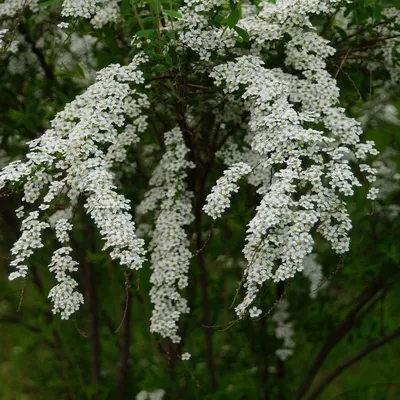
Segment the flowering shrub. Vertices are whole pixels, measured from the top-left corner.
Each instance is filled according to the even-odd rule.
[[[379,156],[374,141],[362,134],[377,109],[385,111],[391,123],[398,124],[396,108],[391,101],[398,91],[400,19],[397,9],[385,5],[369,8],[368,2],[332,0],[290,0],[264,1],[187,0],[177,1],[84,0],[44,1],[5,0],[0,6],[0,52],[7,76],[33,76],[32,107],[45,116],[31,129],[24,113],[10,114],[29,128],[26,137],[15,135],[15,126],[0,128],[4,134],[3,148],[20,148],[29,140],[29,149],[11,153],[0,173],[0,188],[3,194],[17,193],[23,204],[16,206],[21,234],[12,247],[9,279],[27,278],[37,255],[53,250],[48,266],[56,279],[48,294],[55,313],[60,313],[62,319],[75,318],[80,307],[89,299],[89,307],[94,307],[93,286],[82,284],[78,273],[93,255],[106,263],[97,247],[101,240],[102,247],[125,273],[126,301],[123,322],[130,312],[131,273],[145,270],[137,281],[146,282],[149,269],[150,330],[157,340],[171,340],[169,351],[160,345],[168,359],[190,360],[184,339],[190,329],[187,316],[197,303],[194,293],[199,289],[211,385],[216,388],[211,332],[208,263],[216,260],[206,255],[210,247],[228,259],[223,243],[230,242],[225,228],[236,217],[235,229],[241,232],[242,261],[236,250],[231,265],[239,271],[237,292],[230,287],[235,311],[228,326],[248,316],[254,320],[267,319],[274,325],[275,354],[282,363],[296,352],[296,324],[292,322],[291,302],[286,299],[286,289],[294,282],[306,285],[298,276],[303,275],[309,281],[306,291],[315,302],[328,287],[318,255],[327,243],[340,258],[351,249],[352,210],[361,195],[395,218],[397,210],[385,206],[384,201],[396,191],[395,150],[389,147]],[[77,240],[86,228],[91,232],[83,252]],[[277,299],[267,301],[265,294],[279,287]],[[139,398],[153,398],[153,394],[142,387]],[[355,106],[352,97],[365,95],[369,97]],[[42,99],[60,97],[54,102]]]

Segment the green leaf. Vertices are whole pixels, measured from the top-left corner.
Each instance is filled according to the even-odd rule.
[[[136,36],[141,37],[148,37],[155,33],[157,31],[154,29],[143,29],[145,30],[141,30],[136,33]]]
[[[247,31],[237,26],[236,25],[233,29],[236,31],[243,40],[244,41],[248,42],[249,40],[249,35]]]
[[[173,62],[171,56],[167,54],[165,57],[165,60],[168,66],[171,66],[169,67],[173,66]]]
[[[347,32],[345,30],[338,26],[334,26],[334,28],[340,35],[342,40],[345,40],[347,37]]]
[[[80,77],[85,78],[85,74],[83,69],[82,68],[78,63],[75,67],[74,73],[75,71],[76,76]]]
[[[173,18],[182,18],[182,15],[178,12],[174,10],[168,10],[164,9],[163,12],[165,14]]]
[[[126,16],[131,15],[131,9],[130,0],[122,0],[120,6],[120,12],[121,16]]]
[[[142,22],[143,24],[150,23],[155,23],[153,22],[157,19],[153,16],[148,16],[143,18],[142,17]]]
[[[228,27],[233,28],[235,27],[240,18],[240,12],[238,8],[233,9],[227,19],[227,23]]]
[[[45,0],[41,1],[38,3],[39,7],[46,7],[51,6],[54,2],[54,0]]]

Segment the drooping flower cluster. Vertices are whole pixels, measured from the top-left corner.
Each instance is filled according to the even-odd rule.
[[[267,46],[285,35],[292,36],[286,45],[286,66],[299,71],[300,75],[286,72],[280,69],[268,69],[260,58],[255,56],[243,56],[214,68],[211,74],[217,85],[225,84],[224,92],[231,93],[240,92],[250,113],[249,127],[251,135],[250,147],[262,157],[258,168],[268,173],[275,170],[269,185],[264,182],[259,191],[264,195],[254,217],[249,224],[247,242],[244,251],[248,264],[246,271],[246,295],[244,300],[235,310],[242,317],[256,297],[260,286],[267,280],[281,281],[293,277],[296,271],[302,271],[304,257],[312,252],[314,242],[311,232],[315,226],[339,254],[348,250],[349,239],[347,234],[351,224],[343,197],[352,195],[355,187],[360,185],[350,164],[350,157],[364,160],[370,154],[377,154],[371,142],[359,143],[361,128],[357,121],[345,116],[343,109],[337,107],[339,93],[335,81],[326,70],[325,60],[334,51],[317,33],[308,31],[311,25],[308,14],[327,11],[322,1],[306,2],[300,1],[278,2],[263,9],[262,26],[265,19],[272,24],[284,23],[284,27],[256,30],[257,22],[252,16],[253,25],[247,27],[257,43]],[[364,169],[370,181],[374,178],[374,169]],[[205,210],[215,218],[206,204]],[[316,128],[321,123],[325,129]]]
[[[310,286],[309,295],[311,299],[315,299],[318,293],[325,285],[323,279],[322,266],[316,260],[316,254],[312,253],[304,258],[303,267],[304,265],[303,274],[310,282]]]
[[[0,174],[0,189],[8,184],[23,185],[23,200],[32,208],[40,200],[37,211],[29,212],[21,224],[22,234],[11,251],[15,258],[11,264],[17,270],[10,275],[10,279],[26,276],[28,259],[35,249],[42,247],[41,232],[49,226],[46,217],[55,228],[57,237],[64,246],[55,252],[50,267],[56,272],[59,283],[49,295],[54,302],[54,310],[66,318],[79,307],[82,298],[72,290],[77,283],[63,273],[75,271],[76,263],[69,257],[70,249],[64,245],[69,241],[67,232],[72,229],[71,221],[65,216],[71,217],[73,213],[67,212],[50,214],[57,204],[62,204],[68,209],[76,206],[78,197],[83,196],[87,199],[84,206],[96,224],[105,243],[104,249],[110,249],[111,257],[131,269],[140,269],[144,260],[144,241],[136,237],[134,224],[127,199],[115,192],[113,166],[125,160],[127,156],[126,150],[139,140],[137,135],[147,128],[146,118],[142,113],[148,105],[147,97],[139,93],[132,85],[139,85],[145,81],[139,67],[147,58],[138,54],[128,66],[112,65],[104,69],[98,74],[97,81],[56,116],[49,129],[39,138],[30,143],[30,151],[25,162],[15,161],[3,169]],[[19,214],[24,215],[24,209],[20,209]]]
[[[22,233],[20,237],[11,249],[11,253],[14,258],[9,265],[16,268],[16,271],[12,272],[9,277],[10,280],[21,277],[22,278],[26,277],[28,271],[27,260],[31,257],[35,250],[43,247],[41,236],[43,230],[49,226],[48,223],[39,220],[39,211],[33,211],[28,214],[21,224]]]
[[[180,342],[177,323],[182,313],[189,313],[189,308],[186,299],[182,296],[181,291],[188,286],[188,273],[191,254],[185,227],[193,221],[191,201],[192,195],[186,188],[187,169],[194,167],[193,163],[186,160],[188,151],[181,132],[178,127],[164,134],[166,150],[155,170],[150,181],[151,188],[138,208],[138,212],[143,213],[151,211],[156,213],[155,227],[150,245],[152,275],[150,280],[153,286],[150,292],[150,299],[154,306],[151,321],[151,331],[158,333],[165,337],[171,338],[173,342]]]
[[[61,319],[68,319],[70,315],[77,311],[80,306],[84,302],[83,295],[75,290],[79,283],[68,274],[78,270],[77,269],[78,263],[71,258],[70,254],[73,250],[69,247],[62,247],[54,252],[49,266],[49,270],[55,273],[55,276],[58,283],[50,290],[49,297],[53,303],[53,314],[60,313],[61,315]]]
[[[276,356],[283,361],[293,354],[293,350],[295,346],[293,339],[294,333],[292,322],[288,321],[290,317],[288,310],[289,305],[285,299],[281,299],[276,306],[276,308],[272,318],[276,325],[275,330],[275,335],[277,339],[282,340],[282,347],[281,347],[275,351]]]

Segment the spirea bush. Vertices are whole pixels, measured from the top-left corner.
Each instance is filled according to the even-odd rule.
[[[305,286],[312,300],[328,286],[317,254],[322,249],[343,255],[351,249],[352,205],[360,195],[377,207],[392,193],[399,176],[388,165],[397,154],[392,148],[380,154],[362,131],[377,117],[377,107],[388,107],[400,83],[400,15],[396,8],[367,1],[333,0],[285,0],[267,1],[181,0],[85,0],[43,1],[5,0],[0,6],[0,52],[9,74],[22,77],[30,70],[45,83],[52,80],[68,94],[68,84],[77,89],[60,104],[48,103],[43,126],[30,138],[20,138],[10,147],[21,147],[30,139],[24,154],[10,154],[0,173],[1,193],[15,193],[22,203],[17,210],[21,233],[12,247],[9,280],[28,278],[33,256],[52,246],[52,256],[48,266],[54,277],[54,286],[48,294],[53,312],[65,319],[73,318],[86,301],[79,283],[79,263],[75,258],[73,234],[83,224],[93,225],[113,263],[115,275],[137,273],[138,283],[144,281],[138,271],[151,268],[149,295],[152,306],[149,331],[173,343],[182,360],[189,361],[190,353],[182,353],[181,341],[190,327],[180,321],[195,304],[191,294],[198,279],[202,288],[203,326],[210,325],[206,260],[207,248],[228,240],[222,221],[239,215],[236,229],[242,233],[242,259],[235,251],[234,256],[241,270],[236,291],[231,292],[234,303],[230,325],[248,318],[271,320],[277,342],[274,355],[283,362],[296,352],[295,332],[284,288],[293,281]],[[278,287],[277,302],[265,302],[265,292]],[[366,92],[369,99],[354,105],[354,99]],[[383,189],[386,179],[394,179],[390,190]],[[42,96],[44,86],[32,93],[33,98]],[[200,271],[200,278],[194,278],[193,268]],[[395,107],[391,118],[397,119]],[[247,198],[244,206],[239,199]]]

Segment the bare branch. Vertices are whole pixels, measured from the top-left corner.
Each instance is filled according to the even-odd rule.
[[[346,369],[361,359],[374,350],[380,347],[400,335],[400,326],[390,333],[380,338],[367,346],[359,352],[348,359],[342,363],[334,370],[330,373],[319,383],[311,394],[307,398],[307,400],[312,400],[316,398],[325,388],[332,381]]]

